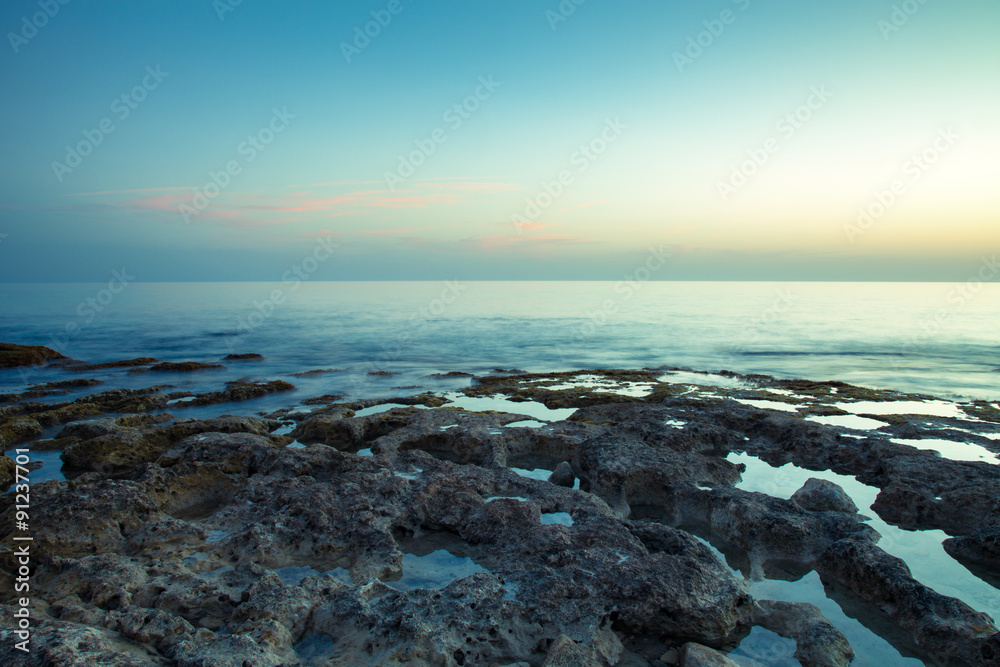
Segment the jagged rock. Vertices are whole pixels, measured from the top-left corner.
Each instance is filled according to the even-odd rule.
[[[946,551],[953,557],[963,562],[973,564],[988,571],[995,577],[1000,578],[1000,529],[994,526],[989,526],[983,528],[971,535],[947,539],[943,544]]]
[[[791,499],[804,509],[814,511],[832,511],[849,513],[853,514],[858,512],[858,508],[850,497],[840,486],[830,481],[814,478],[810,478],[802,487],[792,495]]]
[[[796,642],[796,650],[794,656],[804,667],[846,667],[854,659],[855,655],[844,634],[830,623],[816,606],[808,603],[800,603],[758,600],[754,623]]]
[[[0,343],[0,368],[9,368],[38,365],[42,365],[53,359],[67,359],[63,355],[49,348],[42,346],[29,346],[7,343]]]
[[[138,645],[112,631],[97,627],[91,627],[40,617],[34,619],[30,637],[30,652],[26,653],[15,648],[13,607],[0,605],[1,616],[0,625],[0,662],[6,665],[23,665],[27,667],[45,667],[51,665],[70,667],[90,667],[97,665],[112,667],[162,667],[165,661],[143,645]]]
[[[87,364],[81,365],[75,364],[67,366],[67,370],[80,372],[87,371],[120,368],[128,368],[140,366],[147,366],[158,363],[158,359],[150,357],[142,357],[138,358],[93,364]]]
[[[295,390],[295,386],[283,381],[278,380],[266,383],[239,382],[229,385],[226,389],[219,392],[211,392],[197,396],[194,400],[180,404],[176,407],[209,405],[226,402],[240,402],[274,393]]]
[[[600,667],[601,663],[596,660],[592,652],[579,646],[571,639],[564,635],[560,635],[553,644],[548,653],[541,667]]]
[[[24,442],[41,434],[44,430],[37,420],[29,417],[16,417],[0,424],[0,447],[4,448]]]
[[[188,362],[162,362],[149,367],[147,370],[155,372],[192,372],[201,370],[225,368],[225,366],[218,364],[212,364],[200,362],[186,361]]]
[[[802,665],[844,665],[851,654],[841,634],[811,605],[752,600],[749,585],[690,530],[749,558],[755,576],[773,566],[791,577],[815,568],[826,581],[846,586],[914,639],[912,649],[927,661],[959,660],[975,666],[995,664],[1000,638],[986,616],[917,583],[902,563],[876,547],[878,536],[843,505],[813,504],[805,487],[792,501],[734,488],[743,469],[723,458],[729,451],[749,451],[773,462],[832,468],[883,488],[881,512],[903,514],[906,483],[923,483],[936,508],[917,507],[913,521],[946,522],[965,502],[988,518],[995,509],[991,465],[954,463],[875,437],[864,442],[840,437],[828,427],[730,402],[695,400],[659,387],[645,399],[579,408],[571,419],[535,429],[503,428],[526,415],[441,408],[397,408],[358,418],[355,411],[387,402],[441,406],[446,399],[427,395],[337,403],[310,413],[276,411],[306,448],[288,448],[275,420],[232,416],[202,420],[135,414],[71,423],[60,434],[66,452],[92,472],[32,486],[33,590],[40,616],[35,626],[39,664],[282,665],[334,657],[345,664],[535,665],[562,660],[583,665],[639,664],[633,641],[654,637],[660,648],[686,642],[682,664],[727,664],[727,657],[704,646],[733,646],[755,624],[795,639]],[[2,420],[29,418],[46,427],[116,407],[164,406],[170,395],[153,388],[105,392],[64,404],[25,403],[0,408]],[[595,403],[597,394],[547,389],[567,378],[533,376],[525,388],[516,378],[491,388],[531,392],[559,403]],[[0,496],[0,590],[9,595],[13,501]],[[951,544],[987,559],[990,536],[986,534]],[[611,374],[607,381],[655,383],[655,374]],[[826,395],[831,386],[802,387]],[[556,469],[546,482],[536,471]],[[84,656],[77,660],[56,639]],[[582,488],[571,489],[575,470]],[[529,478],[511,468],[535,470]]]
[[[14,460],[7,456],[0,456],[0,492],[5,492],[14,482],[16,478],[16,466]]]
[[[911,634],[916,644],[938,659],[958,658],[974,665],[991,664],[983,658],[1000,655],[1000,636],[991,618],[956,599],[941,595],[915,580],[902,560],[886,553],[869,541],[855,537],[841,540],[833,544],[816,564],[817,571],[849,588],[855,593],[880,608]]]
[[[569,462],[563,461],[553,471],[548,480],[550,482],[556,485],[573,488],[576,478],[572,466]]]
[[[265,436],[270,432],[274,422],[254,417],[237,417],[225,416],[204,421],[192,420],[181,421],[174,424],[149,428],[122,426],[120,420],[100,420],[64,429],[63,433],[80,436],[101,434],[66,447],[61,457],[65,464],[73,469],[112,472],[135,467],[140,464],[154,461],[167,451],[177,441],[196,434],[209,432],[228,433],[253,433]],[[141,425],[157,422],[156,418],[140,418],[125,421]]]
[[[680,667],[739,667],[739,665],[728,658],[725,654],[710,648],[694,643],[688,643],[682,646]]]

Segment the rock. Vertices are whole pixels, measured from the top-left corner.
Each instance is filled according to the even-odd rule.
[[[95,364],[73,365],[68,365],[67,370],[78,372],[118,368],[128,368],[140,366],[147,366],[158,363],[158,359],[150,357],[143,357],[126,360],[122,360]]]
[[[118,472],[154,461],[166,452],[179,440],[201,433],[250,433],[267,436],[274,426],[273,422],[255,417],[232,417],[228,416],[207,420],[183,420],[171,425],[142,428],[144,424],[157,422],[156,418],[144,418],[139,415],[136,419],[118,418],[90,422],[65,428],[63,434],[96,435],[69,446],[62,452],[61,459],[70,469],[103,472]],[[123,426],[123,419],[127,423],[136,423],[135,427]]]
[[[195,406],[217,404],[217,403],[246,401],[273,393],[295,390],[295,385],[279,380],[265,383],[240,382],[229,385],[225,390],[198,395],[194,400],[177,404],[178,408],[185,405]]]
[[[1000,635],[988,614],[976,611],[963,602],[940,594],[916,581],[903,561],[886,553],[869,541],[856,538],[847,538],[834,543],[816,563],[816,570],[824,577],[838,582],[886,612],[902,628],[911,634],[916,645],[938,659],[958,658],[974,665],[987,664],[982,658],[989,654],[1000,656]]]
[[[306,399],[300,402],[304,405],[329,405],[334,403],[343,399],[343,395],[337,394],[328,394],[322,396]]]
[[[26,441],[41,434],[44,430],[36,419],[29,417],[17,417],[0,423],[0,445],[4,448]]]
[[[1000,529],[995,526],[986,526],[971,535],[946,539],[943,545],[948,554],[960,561],[971,564],[985,570],[996,579],[1000,581]]]
[[[563,461],[553,471],[548,480],[551,483],[561,486],[573,488],[576,478],[572,466],[569,462]]]
[[[147,370],[155,372],[191,372],[203,370],[225,368],[223,365],[198,362],[189,361],[185,362],[164,362],[151,366]]]
[[[676,395],[663,388],[632,402],[597,404],[599,395],[548,389],[569,378],[537,375],[494,387],[587,406],[544,429],[505,429],[526,415],[458,410],[433,395],[358,400],[321,407],[309,414],[279,410],[272,415],[299,425],[293,435],[308,447],[287,448],[274,419],[231,416],[201,420],[142,413],[178,396],[159,387],[111,391],[55,405],[25,402],[0,408],[0,422],[30,418],[44,428],[122,408],[125,414],[71,423],[60,434],[66,454],[89,472],[31,487],[36,655],[52,664],[280,665],[333,659],[344,664],[530,665],[555,664],[603,665],[670,664],[733,664],[708,646],[732,646],[755,624],[794,639],[802,665],[844,665],[851,648],[813,605],[752,600],[750,585],[695,534],[711,538],[731,559],[746,554],[753,573],[793,579],[815,569],[828,585],[845,586],[913,641],[907,648],[925,662],[992,665],[1000,651],[1000,636],[986,616],[915,581],[902,563],[877,547],[875,533],[852,513],[737,489],[742,468],[724,459],[730,451],[749,451],[777,465],[791,461],[852,474],[887,491],[882,511],[904,513],[898,502],[932,493],[913,513],[914,521],[945,522],[966,501],[985,527],[997,510],[992,465],[951,462],[888,441],[888,434],[860,441],[838,437],[835,429],[735,403]],[[555,468],[570,484],[578,472],[580,490],[517,474],[512,468]],[[9,496],[0,497],[0,544],[12,545],[15,506]],[[429,408],[398,407],[359,418],[356,411],[390,402]],[[601,382],[637,382],[648,375],[607,372]],[[0,571],[0,603],[13,588],[9,566]],[[643,655],[639,647],[671,647],[686,642],[683,652]],[[243,381],[226,399],[255,395],[257,385]],[[961,545],[988,547],[990,536],[970,533]],[[10,613],[0,609],[0,633],[12,629]],[[10,654],[8,633],[0,644],[0,662]],[[802,387],[827,396],[831,386]],[[907,495],[906,482],[924,485]]]
[[[829,511],[842,512],[854,514],[858,512],[858,508],[848,494],[838,485],[829,481],[810,477],[802,487],[792,495],[791,499],[804,509],[812,511]]]
[[[135,644],[111,631],[97,627],[88,627],[74,623],[39,617],[33,619],[30,641],[30,653],[25,653],[15,648],[14,629],[14,606],[0,605],[2,611],[0,651],[0,662],[7,665],[56,665],[68,667],[89,667],[96,665],[111,667],[157,667],[163,664],[162,660],[143,647]]]
[[[43,365],[53,359],[66,359],[66,357],[51,349],[43,346],[29,346],[7,343],[0,343],[0,368],[11,368],[28,366]]]
[[[667,665],[676,665],[680,660],[680,651],[677,649],[668,649],[659,657],[659,661]]]
[[[596,660],[592,651],[588,651],[582,648],[565,635],[560,635],[553,644],[548,653],[541,667],[601,667],[601,663]]]
[[[247,353],[243,354],[229,354],[221,360],[226,361],[251,360],[263,360],[264,358],[262,354],[256,353]]]
[[[805,603],[783,602],[761,600],[756,603],[758,612],[755,616],[754,623],[796,642],[796,650],[794,656],[803,667],[847,667],[856,656],[843,633],[832,624],[815,605]]]
[[[14,482],[16,478],[16,465],[13,459],[7,456],[0,456],[0,493],[6,492]]]
[[[682,647],[680,665],[683,667],[739,667],[736,663],[731,660],[723,653],[701,645],[693,643],[687,643]]]

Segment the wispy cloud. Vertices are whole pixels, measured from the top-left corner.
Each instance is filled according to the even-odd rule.
[[[128,194],[137,194],[170,191],[185,191],[190,192],[194,190],[195,186],[183,186],[179,187],[169,187],[149,188],[125,190],[114,190],[79,193],[74,193],[59,195],[62,197],[83,197],[109,195]]]
[[[383,236],[402,236],[411,235],[415,233],[434,229],[433,225],[424,227],[391,229],[363,230],[359,232],[361,234]]]
[[[77,193],[71,196],[92,198],[93,205],[105,210],[117,210],[132,214],[178,215],[183,205],[199,210],[191,221],[217,221],[227,226],[253,228],[314,219],[318,216],[324,217],[363,216],[392,210],[423,209],[454,206],[518,188],[512,184],[465,177],[459,178],[427,179],[412,184],[406,190],[391,192],[384,188],[351,189],[345,186],[383,182],[363,181],[337,181],[307,185],[287,186],[295,191],[272,193],[251,193],[227,190],[208,200],[201,196],[202,209],[195,204],[198,189],[187,187],[162,187]],[[341,192],[334,190],[321,191],[323,187],[340,188]]]

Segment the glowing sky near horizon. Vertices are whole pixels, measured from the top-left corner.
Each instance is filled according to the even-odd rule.
[[[779,279],[964,280],[1000,247],[996,158],[1000,150],[1000,6],[993,0],[847,0],[837,3],[772,0],[574,2],[380,0],[361,2],[190,0],[100,3],[11,0],[0,7],[3,163],[0,167],[0,281],[99,280],[125,265],[141,280],[276,280],[321,239],[339,244],[334,261],[322,263],[315,279],[619,279],[644,263],[651,249],[670,248],[671,262],[657,279]]]

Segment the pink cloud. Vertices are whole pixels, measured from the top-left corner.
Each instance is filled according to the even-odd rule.
[[[192,186],[187,186],[183,187],[168,187],[122,190],[117,190],[81,193],[77,193],[62,195],[64,197],[80,197],[104,195],[125,194],[133,194],[168,191],[176,191],[180,190],[190,192],[196,189]]]
[[[484,192],[489,193],[496,192],[515,191],[521,188],[517,185],[506,183],[468,182],[444,182],[440,183],[436,183],[434,187],[470,192]]]
[[[428,226],[427,227],[392,229],[370,230],[363,230],[358,233],[369,235],[388,236],[400,236],[407,235],[422,231],[434,229],[434,227]]]
[[[434,194],[406,196],[402,197],[380,197],[373,200],[370,205],[381,208],[425,208],[433,204],[452,204],[457,203],[462,200],[456,195],[444,194],[438,194]]]

